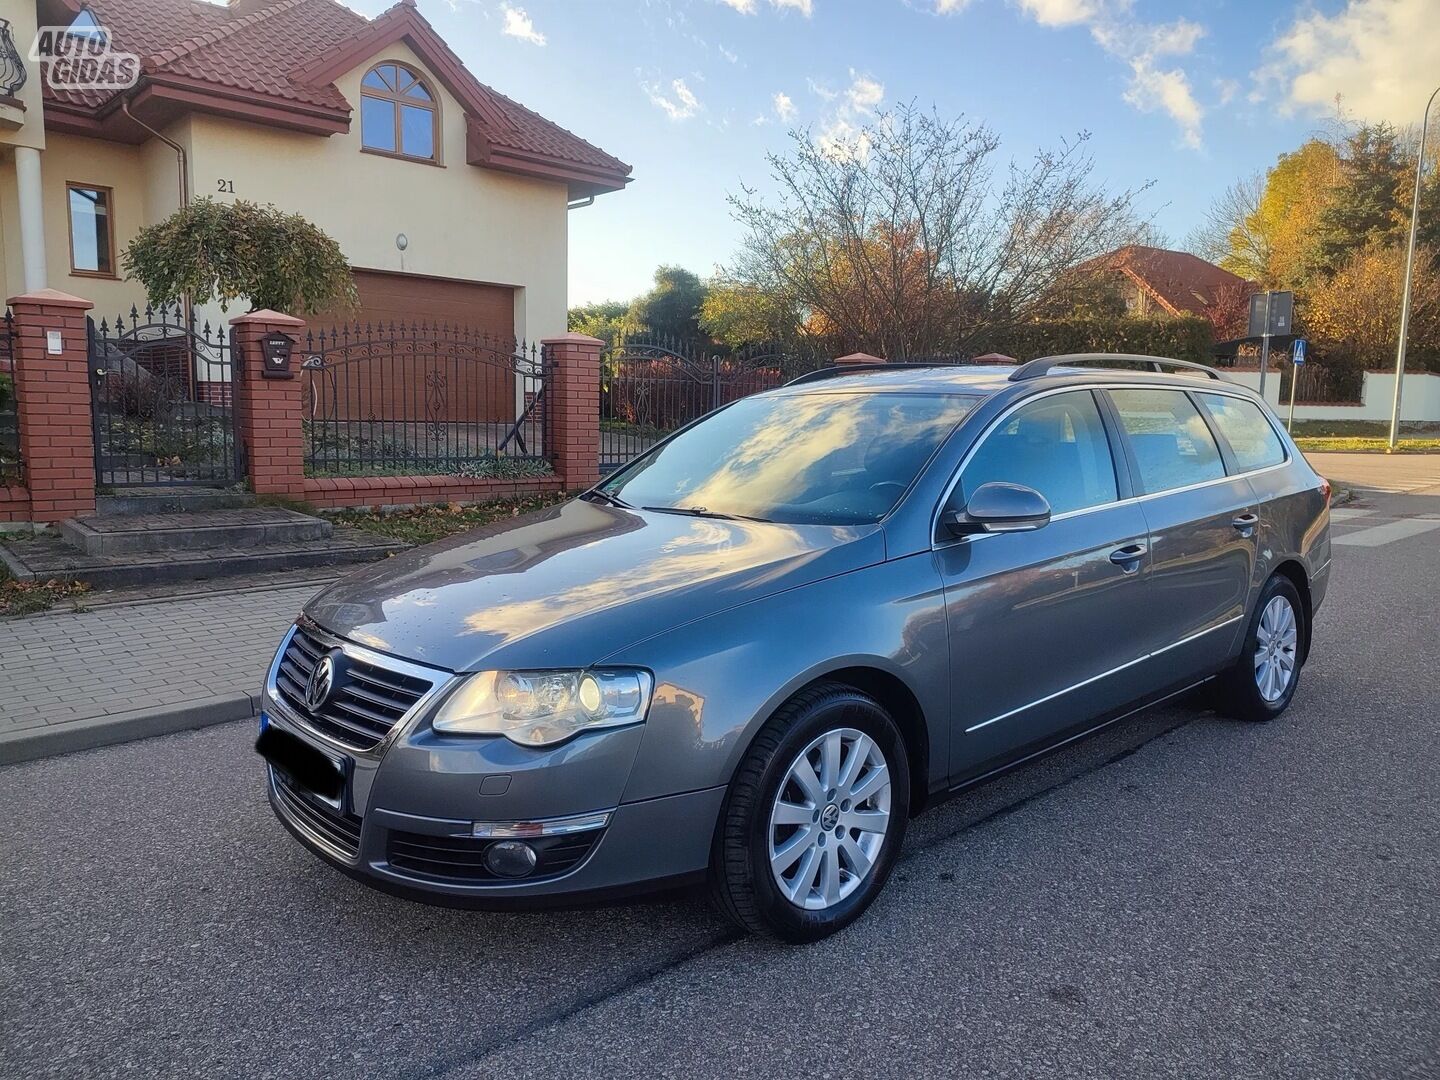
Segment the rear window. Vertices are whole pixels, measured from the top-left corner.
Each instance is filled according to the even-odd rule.
[[[1218,447],[1208,426],[1196,407],[1183,391],[1159,389],[1117,389],[1109,391],[1138,463],[1142,483],[1146,493],[1157,493],[1224,477],[1226,473]]]
[[[1282,442],[1272,426],[1255,403],[1228,395],[1200,394],[1199,397],[1225,439],[1230,445],[1240,469],[1248,471],[1283,463],[1286,455]]]
[[[793,524],[857,525],[878,521],[892,509],[929,458],[975,403],[974,397],[929,394],[857,393],[762,395],[744,399],[715,413],[663,443],[601,485],[602,491],[635,507],[750,518]]]

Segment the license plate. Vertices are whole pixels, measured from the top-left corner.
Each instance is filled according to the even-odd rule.
[[[272,724],[266,724],[255,744],[257,752],[297,785],[315,794],[338,808],[344,785],[344,772],[341,764],[296,736]]]

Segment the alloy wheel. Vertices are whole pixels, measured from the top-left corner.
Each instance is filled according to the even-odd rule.
[[[1262,698],[1270,705],[1283,699],[1294,677],[1297,658],[1298,628],[1294,610],[1288,598],[1281,594],[1272,598],[1263,610],[1257,631],[1254,664],[1256,686]]]
[[[844,728],[828,731],[816,738],[797,755],[781,782],[772,807],[767,834],[770,869],[782,893],[795,905],[810,910],[826,910],[852,894],[867,879],[884,845],[891,815],[891,779],[885,755],[874,739],[859,730]]]

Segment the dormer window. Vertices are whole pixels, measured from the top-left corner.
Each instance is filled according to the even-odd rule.
[[[403,65],[386,61],[373,67],[362,80],[361,101],[361,123],[362,145],[368,151],[434,163],[438,162],[439,130],[438,104],[434,94],[420,76]]]

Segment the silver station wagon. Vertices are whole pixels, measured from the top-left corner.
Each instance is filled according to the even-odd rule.
[[[1207,368],[1157,358],[1078,355],[1001,368],[905,365],[826,370],[733,403],[680,430],[589,491],[562,505],[409,553],[351,576],[319,594],[281,644],[265,685],[260,748],[275,814],[315,854],[369,884],[432,902],[480,906],[531,905],[706,881],[721,910],[742,927],[798,942],[829,934],[860,915],[887,882],[911,816],[937,800],[1146,706],[1208,681],[1221,710],[1250,721],[1273,719],[1292,702],[1329,575],[1329,491],[1258,397]]]

